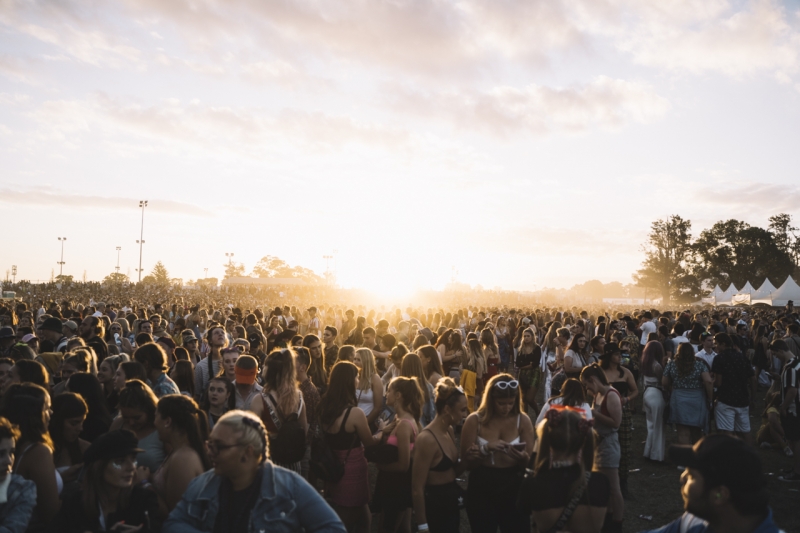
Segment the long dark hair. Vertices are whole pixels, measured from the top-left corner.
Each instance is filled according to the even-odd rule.
[[[139,380],[143,382],[147,381],[146,371],[143,365],[137,361],[126,361],[119,365],[125,377],[126,382],[130,380]]]
[[[95,461],[86,466],[86,472],[82,484],[82,499],[83,511],[87,517],[98,518],[100,511],[99,501],[102,494],[108,494],[107,485],[104,474],[108,464],[112,459],[101,460]],[[117,504],[117,512],[123,512],[129,505],[132,487],[120,489]]]
[[[655,362],[663,367],[664,347],[659,341],[649,341],[645,346],[642,356],[641,369],[644,376],[651,377],[655,377],[654,372],[654,368]]]
[[[201,411],[194,400],[181,394],[171,394],[163,397],[158,401],[157,411],[162,418],[170,418],[174,429],[182,432],[186,435],[189,445],[199,456],[203,464],[204,470],[208,470],[211,466],[206,453],[205,441],[208,436],[208,419],[206,414]]]
[[[175,383],[181,392],[187,392],[193,397],[195,393],[194,378],[194,364],[189,360],[177,360],[174,365],[172,370],[170,373],[170,377]]]
[[[76,373],[70,377],[67,385],[70,392],[78,393],[84,400],[88,408],[87,420],[92,419],[98,420],[102,422],[106,425],[110,425],[112,419],[106,401],[102,386],[95,375],[84,373]]]
[[[67,419],[86,416],[88,412],[88,406],[81,396],[72,392],[65,392],[53,398],[52,405],[52,409],[53,413],[49,423],[49,430],[54,446],[53,456],[57,456],[65,450],[69,453],[70,460],[73,465],[83,462],[79,441],[77,438],[74,442],[66,442],[64,438],[64,424]]]
[[[148,423],[152,425],[154,423],[156,408],[159,401],[148,385],[146,385],[143,381],[136,379],[126,381],[126,385],[120,392],[118,405],[120,409],[125,408],[137,409],[145,413],[148,419]]]
[[[53,449],[53,444],[45,420],[45,408],[48,392],[41,386],[31,383],[15,384],[11,385],[4,395],[0,404],[0,416],[7,418],[11,423],[18,426],[21,435],[16,443],[18,449],[22,443],[41,443]]]
[[[561,398],[561,405],[577,407],[581,407],[585,400],[585,395],[583,386],[578,379],[570,378],[563,383],[558,396],[551,398],[551,405],[553,405],[553,399],[557,398]]]
[[[319,404],[319,421],[324,426],[329,426],[349,407],[355,407],[357,403],[355,381],[359,374],[358,366],[348,361],[339,361],[332,367],[328,389]]]

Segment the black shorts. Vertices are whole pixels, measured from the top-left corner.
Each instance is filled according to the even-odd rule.
[[[789,414],[780,418],[786,439],[792,442],[800,441],[800,417]]]

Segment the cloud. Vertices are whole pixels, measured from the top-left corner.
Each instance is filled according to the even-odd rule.
[[[74,210],[85,209],[112,209],[116,211],[124,209],[138,209],[138,199],[122,197],[108,197],[92,195],[75,195],[47,187],[42,187],[35,190],[20,190],[8,188],[0,188],[0,202],[15,205],[23,205],[47,208],[66,208]],[[156,212],[197,216],[214,216],[211,211],[195,205],[176,201],[155,199],[149,202],[147,209]]]
[[[691,73],[716,72],[735,77],[740,77],[763,72],[797,72],[800,65],[800,30],[797,17],[790,19],[785,8],[773,0],[753,0],[744,3],[742,9],[736,9],[726,1],[695,2],[634,2],[635,23],[620,29],[616,37],[619,48],[628,53],[640,64],[675,71],[687,71]]]
[[[647,84],[600,76],[590,83],[566,88],[554,88],[533,84],[521,88],[505,86],[496,87],[488,91],[463,90],[437,93],[424,93],[405,90],[388,90],[387,97],[397,111],[414,113],[421,116],[444,118],[457,127],[489,132],[501,136],[524,132],[540,135],[555,131],[578,132],[592,127],[617,128],[629,122],[647,123],[661,118],[669,108],[669,102],[658,94]]]
[[[731,212],[745,212],[749,214],[762,214],[766,212],[772,215],[780,212],[797,213],[800,205],[800,187],[793,185],[769,183],[732,183],[728,182],[722,187],[703,187],[697,190],[694,194],[696,201],[707,204],[718,205],[723,205]]]

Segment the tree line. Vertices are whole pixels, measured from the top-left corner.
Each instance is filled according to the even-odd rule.
[[[654,221],[642,249],[645,255],[642,267],[632,276],[638,286],[652,289],[663,297],[664,301],[685,302],[697,301],[711,288],[718,285],[724,290],[732,283],[739,289],[749,281],[756,289],[768,278],[778,286],[789,276],[797,277],[800,273],[800,238],[797,227],[793,227],[791,215],[783,213],[770,217],[767,229],[733,219],[717,222],[710,228],[704,230],[695,238],[692,233],[692,222],[676,215]]]

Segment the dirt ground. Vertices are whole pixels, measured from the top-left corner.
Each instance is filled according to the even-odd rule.
[[[629,471],[629,496],[625,502],[625,518],[623,528],[624,533],[635,533],[657,528],[675,519],[683,513],[683,503],[680,493],[680,473],[675,465],[667,463],[656,463],[642,458],[647,433],[644,413],[635,413],[633,417],[632,451]],[[777,480],[782,469],[790,466],[790,460],[778,451],[758,449],[768,480],[768,489],[775,520],[779,527],[788,533],[800,533],[800,483],[788,483]],[[755,416],[751,418],[751,426],[754,436],[760,425],[760,414],[763,410],[763,400],[756,403]],[[673,427],[667,426],[667,446],[677,442],[677,435]],[[461,532],[470,532],[466,513],[462,511]],[[378,532],[377,519],[374,515],[372,531]],[[374,465],[370,465],[373,484],[376,472]],[[651,521],[639,516],[652,516]],[[468,472],[461,477],[468,478]]]

